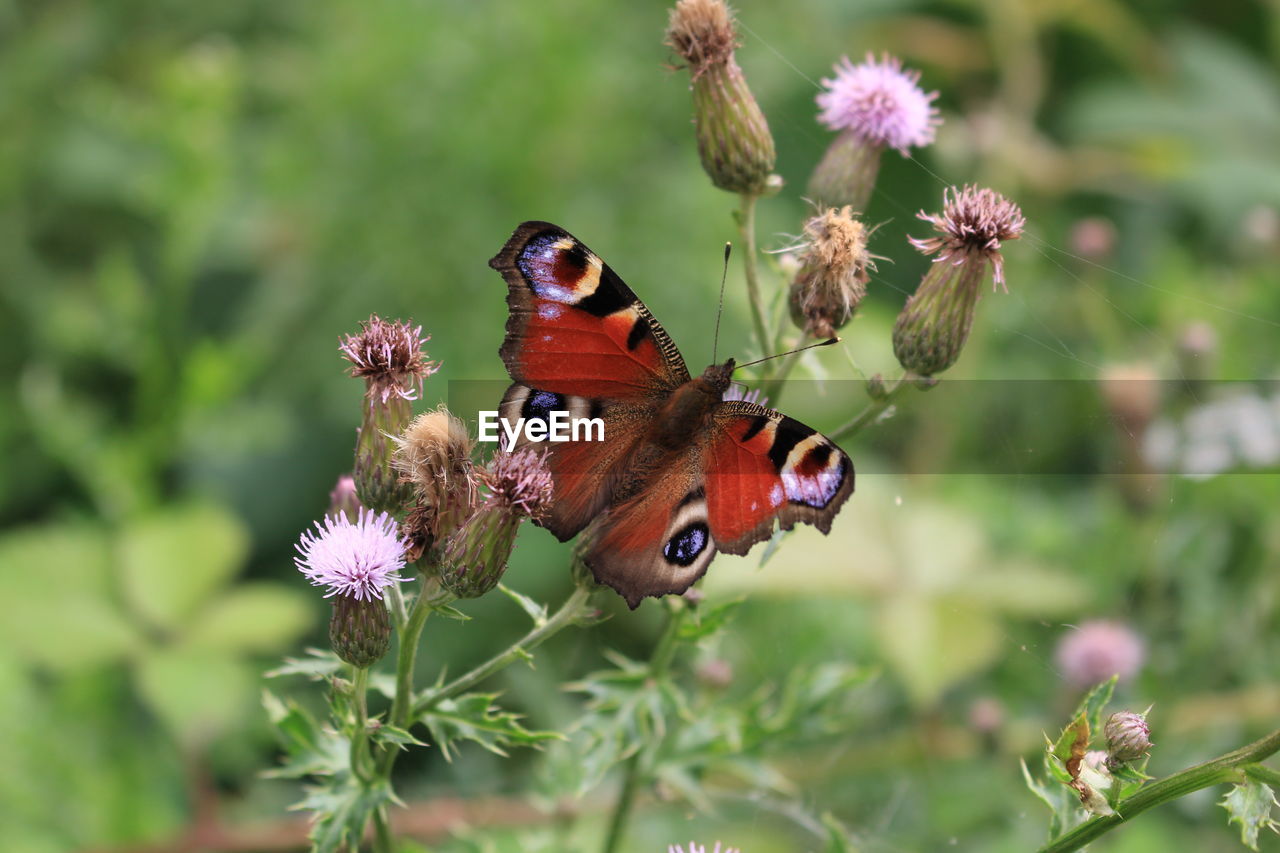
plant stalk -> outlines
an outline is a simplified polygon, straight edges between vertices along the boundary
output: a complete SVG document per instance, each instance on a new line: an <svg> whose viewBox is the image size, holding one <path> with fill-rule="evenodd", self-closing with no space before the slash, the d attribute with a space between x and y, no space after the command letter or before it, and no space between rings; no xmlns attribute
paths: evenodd
<svg viewBox="0 0 1280 853"><path fill-rule="evenodd" d="M1247 776L1257 772L1252 766L1280 751L1280 728L1261 739L1220 757L1186 769L1147 785L1116 805L1116 814L1095 817L1056 838L1040 849L1039 853L1066 853L1080 849L1112 829L1149 809L1193 792L1227 782L1241 781Z"/></svg>
<svg viewBox="0 0 1280 853"><path fill-rule="evenodd" d="M763 303L759 284L755 227L755 205L758 197L749 193L745 193L740 196L740 207L738 219L739 232L744 248L744 269L754 330L761 357L771 355L767 350L770 340L766 327ZM767 378L771 370L765 366L762 371Z"/></svg>

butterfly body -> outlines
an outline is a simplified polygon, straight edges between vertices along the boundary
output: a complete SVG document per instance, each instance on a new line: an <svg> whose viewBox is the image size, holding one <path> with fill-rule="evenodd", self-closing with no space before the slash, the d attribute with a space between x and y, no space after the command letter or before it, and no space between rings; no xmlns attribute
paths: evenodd
<svg viewBox="0 0 1280 853"><path fill-rule="evenodd" d="M555 484L551 513L541 523L562 541L584 534L584 559L599 581L613 587L635 608L643 597L683 592L704 573L716 551L740 554L771 535L776 524L787 530L801 520L828 531L833 517L853 489L853 464L834 443L793 419L753 403L725 399L735 361L710 365L699 377L691 377L677 348L647 308L608 266L569 233L547 222L526 222L490 262L508 282L509 321L501 355L514 382L503 399L499 415L509 420L547 418L553 410L604 421L604 441L551 443L546 454Z"/></svg>

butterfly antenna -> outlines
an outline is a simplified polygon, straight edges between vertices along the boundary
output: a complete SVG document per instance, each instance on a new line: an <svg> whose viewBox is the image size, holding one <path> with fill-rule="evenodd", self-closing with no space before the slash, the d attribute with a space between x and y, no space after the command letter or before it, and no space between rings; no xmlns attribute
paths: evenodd
<svg viewBox="0 0 1280 853"><path fill-rule="evenodd" d="M841 338L834 337L823 341L808 345L789 351L773 355L752 361L736 365L734 369L736 370L772 359L781 357L805 351L805 350L833 345L840 342Z"/></svg>
<svg viewBox="0 0 1280 853"><path fill-rule="evenodd" d="M722 278L719 297L719 303L716 318L715 329L713 339L713 352L711 363L715 365L718 346L718 334L723 307L726 280L728 266L732 245L730 242L726 242L724 253L724 264L722 272Z"/></svg>

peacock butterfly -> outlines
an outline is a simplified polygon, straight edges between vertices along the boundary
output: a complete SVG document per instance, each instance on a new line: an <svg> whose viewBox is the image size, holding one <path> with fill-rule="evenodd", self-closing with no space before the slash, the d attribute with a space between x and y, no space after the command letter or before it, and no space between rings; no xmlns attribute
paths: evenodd
<svg viewBox="0 0 1280 853"><path fill-rule="evenodd" d="M498 415L507 421L547 419L552 410L604 420L604 442L572 441L548 445L547 457L554 483L552 509L540 523L563 542L584 531L583 558L598 582L614 588L634 609L644 597L682 593L703 575L716 551L741 555L773 534L775 520L785 530L802 520L828 533L833 518L854 488L851 459L827 437L789 417L752 402L725 399L735 360L708 366L700 377L692 378L675 344L643 303L601 259L565 230L546 222L530 221L520 225L490 263L506 280L510 313L500 354L514 383L505 394Z"/></svg>

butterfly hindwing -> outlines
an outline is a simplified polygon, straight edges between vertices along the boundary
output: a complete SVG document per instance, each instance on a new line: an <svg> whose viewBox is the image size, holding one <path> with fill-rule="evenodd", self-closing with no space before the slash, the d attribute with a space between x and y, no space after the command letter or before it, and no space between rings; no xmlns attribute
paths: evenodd
<svg viewBox="0 0 1280 853"><path fill-rule="evenodd" d="M626 284L583 243L556 225L533 221L521 224L489 265L501 272L508 285L509 321L500 353L514 381L549 392L603 400L632 399L664 394L689 379L689 372L670 337Z"/></svg>
<svg viewBox="0 0 1280 853"><path fill-rule="evenodd" d="M811 428L783 414L752 403L730 400L717 409L703 456L710 528L722 552L745 555L752 545L771 537L776 519L782 529L791 529L798 521L812 524L824 533L828 533L834 516L854 489L854 470L850 458L832 441Z"/></svg>
<svg viewBox="0 0 1280 853"><path fill-rule="evenodd" d="M683 593L705 573L717 549L708 520L706 495L696 453L686 453L657 469L642 491L612 507L587 529L584 560L598 582L608 585L619 593L633 610L647 596Z"/></svg>

